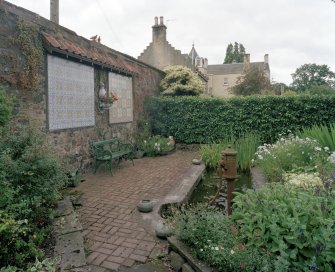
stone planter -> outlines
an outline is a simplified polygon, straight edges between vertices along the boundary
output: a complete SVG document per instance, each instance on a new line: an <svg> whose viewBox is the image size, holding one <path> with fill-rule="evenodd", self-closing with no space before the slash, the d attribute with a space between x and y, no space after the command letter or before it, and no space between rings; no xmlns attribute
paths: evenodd
<svg viewBox="0 0 335 272"><path fill-rule="evenodd" d="M147 200L142 200L138 205L137 207L140 212L147 213L152 211L153 209L153 202L150 200L145 199Z"/></svg>
<svg viewBox="0 0 335 272"><path fill-rule="evenodd" d="M144 154L144 151L140 150L137 150L135 153L135 158L138 159L143 158Z"/></svg>

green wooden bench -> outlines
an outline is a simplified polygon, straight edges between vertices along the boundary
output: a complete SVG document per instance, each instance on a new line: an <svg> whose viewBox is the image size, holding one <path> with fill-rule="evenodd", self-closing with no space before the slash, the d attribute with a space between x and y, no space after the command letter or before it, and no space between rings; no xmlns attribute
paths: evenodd
<svg viewBox="0 0 335 272"><path fill-rule="evenodd" d="M134 148L132 144L128 144L122 143L119 138L116 137L111 139L98 141L92 143L92 147L94 156L94 174L97 170L101 164L108 164L111 173L112 175L112 168L113 162L116 162L116 165L118 165L122 159L131 160L134 166L133 157L134 159Z"/></svg>

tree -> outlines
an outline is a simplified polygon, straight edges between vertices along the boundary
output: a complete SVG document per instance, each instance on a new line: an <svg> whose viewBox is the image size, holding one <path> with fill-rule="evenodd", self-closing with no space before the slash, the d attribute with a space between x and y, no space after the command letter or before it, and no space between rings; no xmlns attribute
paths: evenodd
<svg viewBox="0 0 335 272"><path fill-rule="evenodd" d="M180 66L170 66L165 69L166 75L162 80L160 86L162 91L162 95L171 96L178 96L189 95L194 96L203 93L204 85L196 73L195 73L190 69L186 67Z"/></svg>
<svg viewBox="0 0 335 272"><path fill-rule="evenodd" d="M226 50L226 54L224 62L224 64L234 63L233 62L239 63L243 62L243 60L245 52L245 48L243 45L236 42L235 41L234 45L231 43L229 43Z"/></svg>
<svg viewBox="0 0 335 272"><path fill-rule="evenodd" d="M238 78L237 83L232 89L233 93L237 95L248 96L248 95L267 94L273 94L273 89L271 85L270 81L265 75L264 71L255 67L251 67L240 77Z"/></svg>
<svg viewBox="0 0 335 272"><path fill-rule="evenodd" d="M335 95L335 89L331 87L328 85L321 85L319 86L313 86L305 90L307 91L304 91L308 94L313 95Z"/></svg>
<svg viewBox="0 0 335 272"><path fill-rule="evenodd" d="M327 85L333 88L335 87L335 73L331 71L329 67L326 65L309 64L305 64L300 67L296 69L296 72L292 74L293 81L291 85L297 92L304 92L308 89L314 86L318 86Z"/></svg>

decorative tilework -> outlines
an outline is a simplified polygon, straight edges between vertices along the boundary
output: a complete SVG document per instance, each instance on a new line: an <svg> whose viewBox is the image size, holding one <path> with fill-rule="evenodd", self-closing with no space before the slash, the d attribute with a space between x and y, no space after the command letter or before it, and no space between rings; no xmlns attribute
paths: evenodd
<svg viewBox="0 0 335 272"><path fill-rule="evenodd" d="M53 56L48 55L48 106L49 128L51 130L92 126L95 124L94 102L94 68Z"/></svg>
<svg viewBox="0 0 335 272"><path fill-rule="evenodd" d="M109 94L114 93L118 97L118 101L114 102L110 110L109 119L109 123L118 123L133 122L133 100L132 81L131 77L124 76L114 73L109 73Z"/></svg>

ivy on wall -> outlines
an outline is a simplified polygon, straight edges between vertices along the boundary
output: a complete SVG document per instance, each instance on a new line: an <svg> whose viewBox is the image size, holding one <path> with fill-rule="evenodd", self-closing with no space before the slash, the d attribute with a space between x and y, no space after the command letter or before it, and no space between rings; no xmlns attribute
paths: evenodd
<svg viewBox="0 0 335 272"><path fill-rule="evenodd" d="M335 96L295 96L289 97L267 96L262 97L256 96L249 97L235 97L226 99L218 98L188 97L173 98L155 97L146 101L146 111L153 130L153 134L161 134L166 136L173 135L178 142L191 143L208 143L217 142L225 138L233 136L238 137L246 133L253 132L257 133L261 136L262 141L270 143L275 141L280 133L285 133L289 130L297 130L315 124L327 124L335 121Z"/></svg>
<svg viewBox="0 0 335 272"><path fill-rule="evenodd" d="M39 72L41 68L42 59L43 55L43 49L39 33L33 27L28 25L25 21L21 20L17 20L17 34L13 41L19 48L23 58L23 66L20 73L18 74L19 78L19 87L27 89L36 90L38 87L40 79Z"/></svg>

